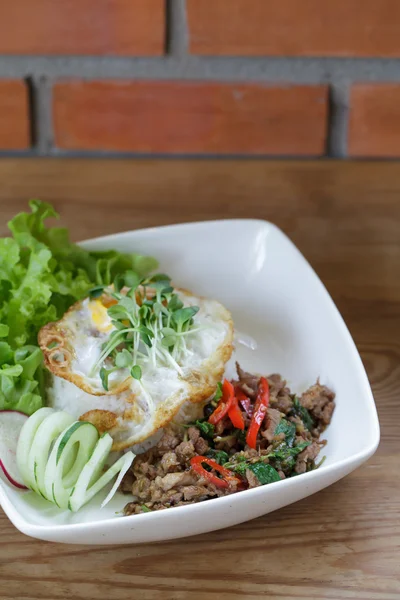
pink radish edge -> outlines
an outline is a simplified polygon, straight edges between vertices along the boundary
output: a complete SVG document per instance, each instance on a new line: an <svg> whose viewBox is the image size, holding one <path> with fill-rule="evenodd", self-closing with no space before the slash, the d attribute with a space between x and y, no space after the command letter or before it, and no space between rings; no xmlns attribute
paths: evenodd
<svg viewBox="0 0 400 600"><path fill-rule="evenodd" d="M0 459L0 467L2 470L5 476L12 485L19 489L24 490L28 490L28 489L25 485L21 484L14 480L10 474L8 472L2 461Z"/></svg>
<svg viewBox="0 0 400 600"><path fill-rule="evenodd" d="M0 458L0 467L6 478L15 488L22 490L26 490L28 489L23 483L19 483L9 472L4 463L4 460ZM21 415L27 419L30 417L21 411L14 410L10 409L0 410L0 421L1 419L1 415L6 413L10 414Z"/></svg>

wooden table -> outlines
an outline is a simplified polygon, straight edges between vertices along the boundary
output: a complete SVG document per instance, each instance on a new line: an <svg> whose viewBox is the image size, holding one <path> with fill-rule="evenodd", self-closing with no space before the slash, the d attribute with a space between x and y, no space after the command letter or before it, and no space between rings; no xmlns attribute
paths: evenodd
<svg viewBox="0 0 400 600"><path fill-rule="evenodd" d="M222 161L26 160L0 160L0 207L2 234L6 232L5 220L24 208L30 196L54 202L76 240L151 225L229 217L257 217L273 221L290 236L320 275L345 318L359 348L373 386L383 437L377 453L368 463L342 481L309 498L274 513L233 528L183 540L139 546L93 547L59 545L32 540L17 532L4 515L0 516L0 599L149 600L216 600L240 598L395 600L400 599L400 393L400 163Z"/></svg>

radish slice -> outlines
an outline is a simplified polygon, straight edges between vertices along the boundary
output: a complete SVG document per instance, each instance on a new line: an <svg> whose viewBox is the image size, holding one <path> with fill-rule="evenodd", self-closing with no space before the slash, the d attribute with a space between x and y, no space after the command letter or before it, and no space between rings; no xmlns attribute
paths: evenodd
<svg viewBox="0 0 400 600"><path fill-rule="evenodd" d="M22 428L28 419L27 415L18 411L8 410L4 410L0 412L0 467L8 480L12 485L19 489L27 489L17 465L17 460L16 456L18 439Z"/></svg>

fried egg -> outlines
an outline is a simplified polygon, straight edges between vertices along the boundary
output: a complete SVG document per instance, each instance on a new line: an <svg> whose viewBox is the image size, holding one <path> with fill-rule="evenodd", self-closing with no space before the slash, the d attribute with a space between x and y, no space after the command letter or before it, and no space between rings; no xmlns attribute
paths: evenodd
<svg viewBox="0 0 400 600"><path fill-rule="evenodd" d="M223 305L216 301L198 297L187 291L176 289L175 291L185 306L198 306L199 310L195 317L195 328L185 338L186 347L180 365L180 372L167 363L154 365L150 360L142 364L142 375L140 381L132 378L129 369L123 368L115 370L109 377L109 392L105 391L98 369L94 369L100 358L105 344L115 329L106 309L115 301L105 293L98 299L87 298L73 305L58 322L46 325L39 333L39 343L44 355L46 367L52 372L52 379L48 391L48 401L53 408L66 410L75 418L92 422L101 432L108 431L114 439L113 450L121 450L145 440L168 423L186 402L200 403L208 399L214 392L218 381L222 378L226 363L232 354L233 326L231 315Z"/></svg>

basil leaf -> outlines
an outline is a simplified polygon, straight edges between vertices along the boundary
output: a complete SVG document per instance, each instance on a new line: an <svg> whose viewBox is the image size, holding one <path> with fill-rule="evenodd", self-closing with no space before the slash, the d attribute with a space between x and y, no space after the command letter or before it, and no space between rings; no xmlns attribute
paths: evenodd
<svg viewBox="0 0 400 600"><path fill-rule="evenodd" d="M301 443L294 447L290 447L285 443L282 444L271 453L267 455L269 460L276 468L283 470L287 476L290 474L296 463L296 457L307 447L312 443L310 441L306 441Z"/></svg>
<svg viewBox="0 0 400 600"><path fill-rule="evenodd" d="M239 428L234 428L233 432L236 436L239 442L245 446L246 444L246 439L247 433L245 430L237 429Z"/></svg>
<svg viewBox="0 0 400 600"><path fill-rule="evenodd" d="M281 419L274 432L274 436L283 433L285 436L285 440L289 447L293 446L296 434L296 427L294 423L290 422L285 419Z"/></svg>
<svg viewBox="0 0 400 600"><path fill-rule="evenodd" d="M241 462L234 466L232 470L236 473L242 476L246 476L245 475L246 470L249 468L249 463L245 462Z"/></svg>
<svg viewBox="0 0 400 600"><path fill-rule="evenodd" d="M214 460L219 464L222 465L228 462L229 458L228 454L224 451L210 448L205 455L205 456Z"/></svg>
<svg viewBox="0 0 400 600"><path fill-rule="evenodd" d="M249 464L247 468L254 473L258 480L262 485L265 485L273 482L280 481L280 477L276 469L274 469L271 465L260 462Z"/></svg>
<svg viewBox="0 0 400 600"><path fill-rule="evenodd" d="M202 437L212 440L215 432L215 428L213 424L206 421L197 420L191 425L193 425L199 429L202 435Z"/></svg>
<svg viewBox="0 0 400 600"><path fill-rule="evenodd" d="M314 422L309 412L306 408L302 406L298 398L296 396L294 399L293 408L294 412L300 417L304 424L306 428L310 431L314 428Z"/></svg>

